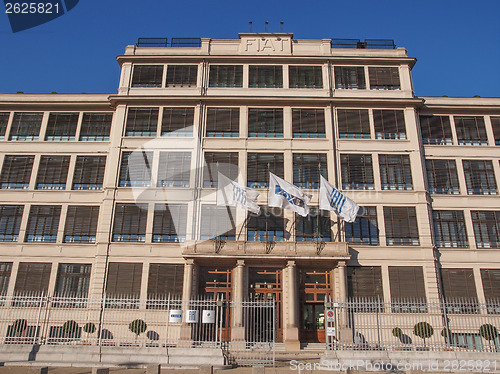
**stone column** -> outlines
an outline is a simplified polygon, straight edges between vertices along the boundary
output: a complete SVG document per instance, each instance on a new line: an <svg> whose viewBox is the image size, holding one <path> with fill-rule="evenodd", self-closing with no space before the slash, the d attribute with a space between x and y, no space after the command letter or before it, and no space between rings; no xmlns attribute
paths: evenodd
<svg viewBox="0 0 500 374"><path fill-rule="evenodd" d="M285 350L290 351L296 351L300 350L299 331L298 332L297 321L298 299L297 282L296 265L295 261L288 261L287 265L288 283L287 295L288 297L287 310L288 314L285 337Z"/></svg>
<svg viewBox="0 0 500 374"><path fill-rule="evenodd" d="M243 312L242 303L245 297L244 282L245 260L237 260L235 269L234 270L234 279L233 286L232 307L231 314L232 312L231 339L233 341L241 341L245 340L245 328L243 324Z"/></svg>
<svg viewBox="0 0 500 374"><path fill-rule="evenodd" d="M344 261L339 261L338 264L338 268L339 288L340 300L343 301L346 299L347 295L346 278L346 274L345 270L346 266L346 262Z"/></svg>
<svg viewBox="0 0 500 374"><path fill-rule="evenodd" d="M191 328L190 324L186 324L187 312L190 308L189 303L192 297L193 282L194 260L192 259L187 259L184 266L183 292L182 312L183 316L183 320L180 333L180 340L191 340Z"/></svg>

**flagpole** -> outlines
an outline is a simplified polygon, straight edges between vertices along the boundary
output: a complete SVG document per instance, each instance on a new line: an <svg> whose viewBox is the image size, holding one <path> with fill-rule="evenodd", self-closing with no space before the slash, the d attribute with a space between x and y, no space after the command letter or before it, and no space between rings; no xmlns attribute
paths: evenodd
<svg viewBox="0 0 500 374"><path fill-rule="evenodd" d="M338 167L337 162L338 161L337 152L338 147L337 144L338 139L335 135L335 131L333 131L333 143L334 165L334 184L335 188L339 189ZM340 221L339 217L337 216L338 241L342 240L341 239L341 236ZM334 108L333 103L330 103L330 107L332 124L334 124ZM335 129L335 126L333 126L333 129Z"/></svg>

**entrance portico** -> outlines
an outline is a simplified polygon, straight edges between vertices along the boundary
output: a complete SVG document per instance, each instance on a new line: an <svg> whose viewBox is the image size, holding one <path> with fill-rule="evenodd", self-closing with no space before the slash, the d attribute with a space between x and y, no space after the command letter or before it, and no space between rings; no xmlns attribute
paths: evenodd
<svg viewBox="0 0 500 374"><path fill-rule="evenodd" d="M300 342L324 342L324 319L323 302L325 297L344 298L346 290L345 264L349 257L347 244L340 242L324 243L320 251L314 243L276 243L270 248L263 243L253 243L233 241L228 241L217 247L212 242L205 242L186 247L183 253L186 263L185 271L192 274L185 274L184 279L192 284L184 284L184 290L199 294L234 302L230 316L224 316L224 335L227 340L236 341L245 341L252 326L246 326L242 308L237 305L244 301L274 301L276 305L276 337L278 342L283 342L287 351L300 350Z"/></svg>

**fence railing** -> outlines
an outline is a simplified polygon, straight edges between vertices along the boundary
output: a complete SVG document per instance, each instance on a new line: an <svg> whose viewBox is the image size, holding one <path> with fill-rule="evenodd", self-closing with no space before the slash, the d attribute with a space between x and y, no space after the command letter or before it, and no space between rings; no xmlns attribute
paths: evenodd
<svg viewBox="0 0 500 374"><path fill-rule="evenodd" d="M435 300L406 300L388 303L371 299L353 299L341 302L329 300L325 302L325 310L327 345L328 350L440 351L461 351L500 352L500 302L489 302L483 305L476 300L461 299L450 302Z"/></svg>
<svg viewBox="0 0 500 374"><path fill-rule="evenodd" d="M139 38L136 44L137 47L201 47L201 38L171 38L170 42L168 42L168 38Z"/></svg>

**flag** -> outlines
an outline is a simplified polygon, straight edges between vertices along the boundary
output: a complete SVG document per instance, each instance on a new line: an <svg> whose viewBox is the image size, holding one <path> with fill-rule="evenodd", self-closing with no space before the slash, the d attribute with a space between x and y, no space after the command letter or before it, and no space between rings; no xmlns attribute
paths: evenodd
<svg viewBox="0 0 500 374"><path fill-rule="evenodd" d="M320 176L321 181L320 186L320 209L325 210L334 210L344 221L349 222L354 222L359 209L358 205L334 187L322 176Z"/></svg>
<svg viewBox="0 0 500 374"><path fill-rule="evenodd" d="M274 207L278 207L291 210L296 212L305 218L309 213L309 208L308 204L311 199L311 195L306 194L300 189L295 186L271 173L270 174L270 181L269 192L268 205Z"/></svg>
<svg viewBox="0 0 500 374"><path fill-rule="evenodd" d="M260 193L252 189L247 188L231 180L224 175L218 172L218 187L216 197L218 207L219 206L233 206L242 208L256 214L260 213L260 208L258 205L258 197Z"/></svg>

